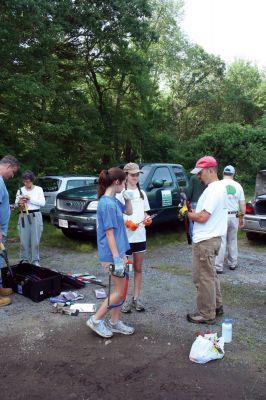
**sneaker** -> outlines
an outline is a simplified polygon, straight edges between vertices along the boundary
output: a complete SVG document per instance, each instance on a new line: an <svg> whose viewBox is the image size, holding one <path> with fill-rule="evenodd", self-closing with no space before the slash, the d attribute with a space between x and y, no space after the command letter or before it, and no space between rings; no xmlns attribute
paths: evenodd
<svg viewBox="0 0 266 400"><path fill-rule="evenodd" d="M134 328L127 325L120 320L118 320L116 324L112 324L111 320L109 320L108 323L108 328L114 333L120 333L125 335L129 335L133 334L135 330Z"/></svg>
<svg viewBox="0 0 266 400"><path fill-rule="evenodd" d="M187 320L192 323L205 324L207 324L212 325L216 323L215 317L214 319L207 319L209 320L204 319L201 315L197 314L187 314Z"/></svg>
<svg viewBox="0 0 266 400"><path fill-rule="evenodd" d="M216 269L216 273L219 274L223 274L223 270L221 269Z"/></svg>
<svg viewBox="0 0 266 400"><path fill-rule="evenodd" d="M33 261L32 264L36 266L40 267L40 265L39 261Z"/></svg>
<svg viewBox="0 0 266 400"><path fill-rule="evenodd" d="M121 312L126 313L131 313L132 310L131 309L132 303L128 301L124 302L121 308Z"/></svg>
<svg viewBox="0 0 266 400"><path fill-rule="evenodd" d="M96 321L94 320L93 316L87 320L86 325L89 327L100 336L104 338L109 338L113 336L113 334L111 330L107 327L104 320L100 320Z"/></svg>
<svg viewBox="0 0 266 400"><path fill-rule="evenodd" d="M0 291L0 296L8 296L12 294L13 292L14 291L10 288L2 288L1 286Z"/></svg>
<svg viewBox="0 0 266 400"><path fill-rule="evenodd" d="M220 307L216 308L216 316L220 316L224 314L223 306L221 305Z"/></svg>
<svg viewBox="0 0 266 400"><path fill-rule="evenodd" d="M229 266L230 271L231 270L235 270L238 266L237 265L235 266Z"/></svg>
<svg viewBox="0 0 266 400"><path fill-rule="evenodd" d="M10 304L11 304L12 301L11 300L9 297L4 297L6 298L0 297L0 307L6 306Z"/></svg>
<svg viewBox="0 0 266 400"><path fill-rule="evenodd" d="M136 310L136 311L140 312L144 312L145 310L145 308L141 302L140 299L136 298L138 299L134 299L133 297L132 301L132 305Z"/></svg>

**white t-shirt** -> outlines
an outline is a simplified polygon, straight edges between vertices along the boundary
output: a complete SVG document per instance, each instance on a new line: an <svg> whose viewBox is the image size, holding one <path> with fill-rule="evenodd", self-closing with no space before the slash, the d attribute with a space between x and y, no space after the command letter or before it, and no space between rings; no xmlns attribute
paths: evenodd
<svg viewBox="0 0 266 400"><path fill-rule="evenodd" d="M140 198L140 194L138 189L126 189L134 194L133 200L131 200L133 211L132 215L124 215L124 221L129 220L134 221L132 222L138 223L144 220L145 216L144 212L150 211L150 208L146 193L142 189L141 191L145 199ZM141 222L135 232L129 229L126 229L129 243L135 243L142 242L146 241L146 232L144 224ZM123 191L115 196L119 199L122 204L126 204L123 195Z"/></svg>
<svg viewBox="0 0 266 400"><path fill-rule="evenodd" d="M209 219L205 223L194 222L193 233L193 242L196 243L216 237L219 237L225 235L227 228L227 218L226 191L222 181L217 181L210 183L200 197L197 204L196 212L204 211L203 210L207 211L210 215Z"/></svg>
<svg viewBox="0 0 266 400"><path fill-rule="evenodd" d="M239 209L239 202L241 201L245 201L245 198L243 189L241 185L237 182L231 179L226 179L226 178L221 181L225 187L226 188L227 196L227 205L228 211L238 211ZM229 213L229 216L230 218L230 214ZM231 215L231 216L235 216L233 215Z"/></svg>
<svg viewBox="0 0 266 400"><path fill-rule="evenodd" d="M22 193L22 195L27 195L31 198L27 202L28 210L34 210L44 206L45 204L45 199L44 195L43 190L41 187L37 186L34 185L32 190L27 190L24 185L21 189L17 191L16 196L15 204L18 204L21 196L20 190Z"/></svg>

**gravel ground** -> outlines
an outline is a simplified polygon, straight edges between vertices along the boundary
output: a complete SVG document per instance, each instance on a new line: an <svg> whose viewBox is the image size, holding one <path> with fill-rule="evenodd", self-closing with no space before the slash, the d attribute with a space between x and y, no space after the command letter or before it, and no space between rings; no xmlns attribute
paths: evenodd
<svg viewBox="0 0 266 400"><path fill-rule="evenodd" d="M147 307L145 313L132 313L123 317L126 321L136 327L136 333L130 338L116 336L109 341L101 340L85 326L87 315L81 313L77 318L51 313L52 307L48 299L38 304L17 294L12 296L13 305L1 309L1 354L4 387L0 400L12 399L108 399L133 398L137 395L154 399L188 399L205 398L265 399L265 340L266 248L240 247L239 268L233 272L226 268L224 274L220 275L224 300L225 316L233 319L233 342L225 347L225 359L201 366L191 363L188 358L195 331L200 330L205 333L208 329L221 335L222 318L217 319L217 324L211 327L189 324L185 318L186 313L194 310L196 293L191 278L191 247L183 244L170 244L148 252L145 260L143 290L143 299ZM107 284L107 276L98 263L96 252L89 254L46 248L42 250L42 264L58 271L95 274ZM86 298L82 301L97 303L94 292L97 286L89 285L80 291ZM11 263L17 261L11 257Z"/></svg>

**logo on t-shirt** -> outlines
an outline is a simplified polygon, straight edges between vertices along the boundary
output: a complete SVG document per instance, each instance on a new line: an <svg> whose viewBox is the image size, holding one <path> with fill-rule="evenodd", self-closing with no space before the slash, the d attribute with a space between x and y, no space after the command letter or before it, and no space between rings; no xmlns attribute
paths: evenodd
<svg viewBox="0 0 266 400"><path fill-rule="evenodd" d="M226 186L227 194L230 195L234 195L236 194L236 190L234 186L229 184L229 185Z"/></svg>

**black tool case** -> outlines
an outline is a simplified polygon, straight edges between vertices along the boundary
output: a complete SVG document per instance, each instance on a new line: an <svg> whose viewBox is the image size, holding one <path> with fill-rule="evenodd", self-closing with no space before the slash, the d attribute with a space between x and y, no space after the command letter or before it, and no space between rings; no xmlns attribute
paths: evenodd
<svg viewBox="0 0 266 400"><path fill-rule="evenodd" d="M39 302L50 297L60 295L62 284L62 278L60 274L47 268L35 266L35 265L27 263L20 263L9 267L5 267L1 269L3 287L11 288L16 292L29 298L35 302Z"/></svg>

